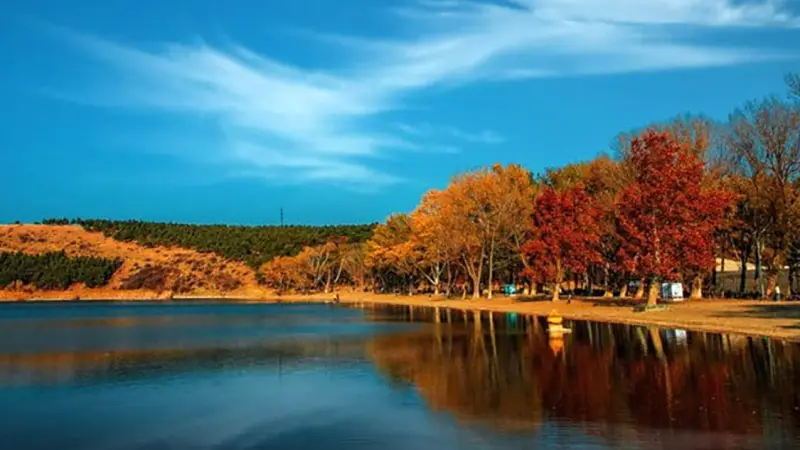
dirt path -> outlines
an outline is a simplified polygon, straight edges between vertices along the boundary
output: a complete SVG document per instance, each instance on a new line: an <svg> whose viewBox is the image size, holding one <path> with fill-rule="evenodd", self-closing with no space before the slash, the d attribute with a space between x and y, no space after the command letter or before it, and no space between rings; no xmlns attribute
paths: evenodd
<svg viewBox="0 0 800 450"><path fill-rule="evenodd" d="M670 304L665 311L634 312L631 302L621 302L617 299L587 299L573 300L568 304L566 300L553 303L548 300L520 301L500 296L491 300L443 300L421 296L386 295L363 293L339 293L342 303L384 304L502 312L512 312L535 315L547 315L553 312L570 319L610 322L688 329L702 331L766 336L800 342L800 303L741 300L701 300ZM332 294L323 295L282 297L282 301L301 302L331 301Z"/></svg>

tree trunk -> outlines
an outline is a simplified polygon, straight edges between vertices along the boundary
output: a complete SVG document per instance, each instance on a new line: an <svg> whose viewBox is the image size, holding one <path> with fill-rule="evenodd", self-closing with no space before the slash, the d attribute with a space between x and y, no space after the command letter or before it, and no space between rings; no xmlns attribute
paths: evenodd
<svg viewBox="0 0 800 450"><path fill-rule="evenodd" d="M714 292L718 292L718 272L716 268L716 263L712 271L712 289ZM722 269L724 272L724 259L722 259Z"/></svg>
<svg viewBox="0 0 800 450"><path fill-rule="evenodd" d="M775 270L777 271L770 270L769 274L768 274L766 282L767 286L766 291L766 298L774 298L775 289L779 282L780 276L780 270Z"/></svg>
<svg viewBox="0 0 800 450"><path fill-rule="evenodd" d="M650 283L647 300L647 306L656 306L659 295L659 290L660 285L659 280L656 276L650 280Z"/></svg>
<svg viewBox="0 0 800 450"><path fill-rule="evenodd" d="M492 294L493 288L493 275L494 257L495 243L493 238L490 245L488 265L488 278L487 291L488 289L487 297L489 300L493 298Z"/></svg>
<svg viewBox="0 0 800 450"><path fill-rule="evenodd" d="M560 299L560 291L561 285L563 281L563 275L560 270L556 270L556 277L553 288L552 299L551 299L554 303Z"/></svg>
<svg viewBox="0 0 800 450"><path fill-rule="evenodd" d="M698 275L693 278L691 290L690 299L703 299L703 279L702 275Z"/></svg>
<svg viewBox="0 0 800 450"><path fill-rule="evenodd" d="M422 274L427 280L434 289L434 295L439 296L440 292L440 288L443 269L441 263L437 263L431 267L431 274L424 271L421 271Z"/></svg>
<svg viewBox="0 0 800 450"><path fill-rule="evenodd" d="M452 289L452 267L450 263L446 263L447 283L445 288L446 292L446 296L449 297L451 293Z"/></svg>
<svg viewBox="0 0 800 450"><path fill-rule="evenodd" d="M741 261L739 287L739 294L743 296L746 290L747 266L750 250L748 249L742 249L741 256Z"/></svg>
<svg viewBox="0 0 800 450"><path fill-rule="evenodd" d="M332 283L334 286L339 283L340 278L344 268L343 262L340 262L339 266L337 270L337 273Z"/></svg>
<svg viewBox="0 0 800 450"><path fill-rule="evenodd" d="M635 299L639 300L643 298L644 297L646 280L643 278L641 278L638 285L637 290L634 296Z"/></svg>
<svg viewBox="0 0 800 450"><path fill-rule="evenodd" d="M762 255L762 245L759 238L756 243L756 278L758 282L758 286L761 300L766 298L765 281L763 276Z"/></svg>
<svg viewBox="0 0 800 450"><path fill-rule="evenodd" d="M627 280L623 282L621 287L620 288L619 298L626 298L628 295L628 284Z"/></svg>
<svg viewBox="0 0 800 450"><path fill-rule="evenodd" d="M554 302L558 301L560 298L560 282L556 282L553 286L552 298L550 299Z"/></svg>
<svg viewBox="0 0 800 450"><path fill-rule="evenodd" d="M779 259L780 263L778 265L775 283L775 286L779 286L780 280L780 275L784 265L789 265L787 276L788 286L785 292L781 292L779 291L783 298L781 300L784 298L788 299L791 295L791 277L792 273L791 266L791 255L792 247L790 243L786 241L784 250L785 260L785 264L783 262L784 258Z"/></svg>
<svg viewBox="0 0 800 450"><path fill-rule="evenodd" d="M325 287L324 290L325 293L329 293L331 288L332 274L332 269L328 269L328 270Z"/></svg>
<svg viewBox="0 0 800 450"><path fill-rule="evenodd" d="M588 269L585 273L585 288L587 292L587 296L592 296L593 292L592 278L590 274Z"/></svg>
<svg viewBox="0 0 800 450"><path fill-rule="evenodd" d="M483 262L485 254L483 250L479 256L479 260L477 266L464 255L464 267L473 284L473 298L476 299L480 298L480 284L482 276Z"/></svg>
<svg viewBox="0 0 800 450"><path fill-rule="evenodd" d="M604 265L604 297L609 298L613 297L613 292L610 286L610 271L609 264L606 262Z"/></svg>

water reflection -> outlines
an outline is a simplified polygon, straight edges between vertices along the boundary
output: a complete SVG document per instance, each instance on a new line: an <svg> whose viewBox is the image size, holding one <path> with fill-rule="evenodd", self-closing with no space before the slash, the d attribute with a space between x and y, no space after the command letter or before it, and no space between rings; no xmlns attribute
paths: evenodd
<svg viewBox="0 0 800 450"><path fill-rule="evenodd" d="M529 448L533 446L569 448L795 448L800 424L800 346L760 338L583 322L566 322L572 333L555 340L547 332L545 319L513 315L426 309L380 308L365 311L316 306L189 305L135 307L123 305L74 306L0 305L0 442L20 442L14 448L47 448L71 442L70 448L342 448ZM40 418L48 416L53 427L45 434ZM181 426L165 426L165 416Z"/></svg>
<svg viewBox="0 0 800 450"><path fill-rule="evenodd" d="M573 333L560 339L551 339L546 332L544 319L483 313L482 321L464 325L462 312L433 325L433 329L374 338L368 351L378 367L390 376L413 384L433 409L448 412L469 424L483 424L507 430L528 431L540 429L548 422L577 424L591 434L597 434L619 445L631 441L636 430L653 430L678 439L685 430L707 438L712 448L739 448L753 437L765 436L773 445L791 442L798 434L800 415L800 346L761 338L584 322L567 322ZM378 313L383 319L392 314L400 321L409 315L397 309ZM473 313L465 313L468 320L474 319ZM616 424L631 424L632 428L620 427Z"/></svg>
<svg viewBox="0 0 800 450"><path fill-rule="evenodd" d="M0 305L0 386L110 382L140 378L144 379L188 372L257 368L285 368L301 364L346 364L353 360L363 360L364 339L376 331L414 328L410 323L403 326L366 322L359 312L303 305L282 307L272 305L212 304L164 305L162 309L152 304L51 305L34 304Z"/></svg>

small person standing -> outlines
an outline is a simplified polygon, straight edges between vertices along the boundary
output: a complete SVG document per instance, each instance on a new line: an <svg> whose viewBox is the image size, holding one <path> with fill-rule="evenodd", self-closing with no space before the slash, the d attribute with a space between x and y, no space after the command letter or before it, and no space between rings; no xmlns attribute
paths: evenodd
<svg viewBox="0 0 800 450"><path fill-rule="evenodd" d="M777 302L781 300L781 296L780 287L777 285L776 284L774 291L774 300Z"/></svg>

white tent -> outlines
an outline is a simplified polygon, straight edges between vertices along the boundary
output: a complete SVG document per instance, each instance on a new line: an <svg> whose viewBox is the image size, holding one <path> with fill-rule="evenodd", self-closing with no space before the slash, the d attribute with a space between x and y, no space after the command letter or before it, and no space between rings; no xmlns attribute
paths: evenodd
<svg viewBox="0 0 800 450"><path fill-rule="evenodd" d="M672 302L677 301L683 301L684 298L683 293L683 284L676 282L665 282L661 284L661 290L660 294L662 299L666 301Z"/></svg>

